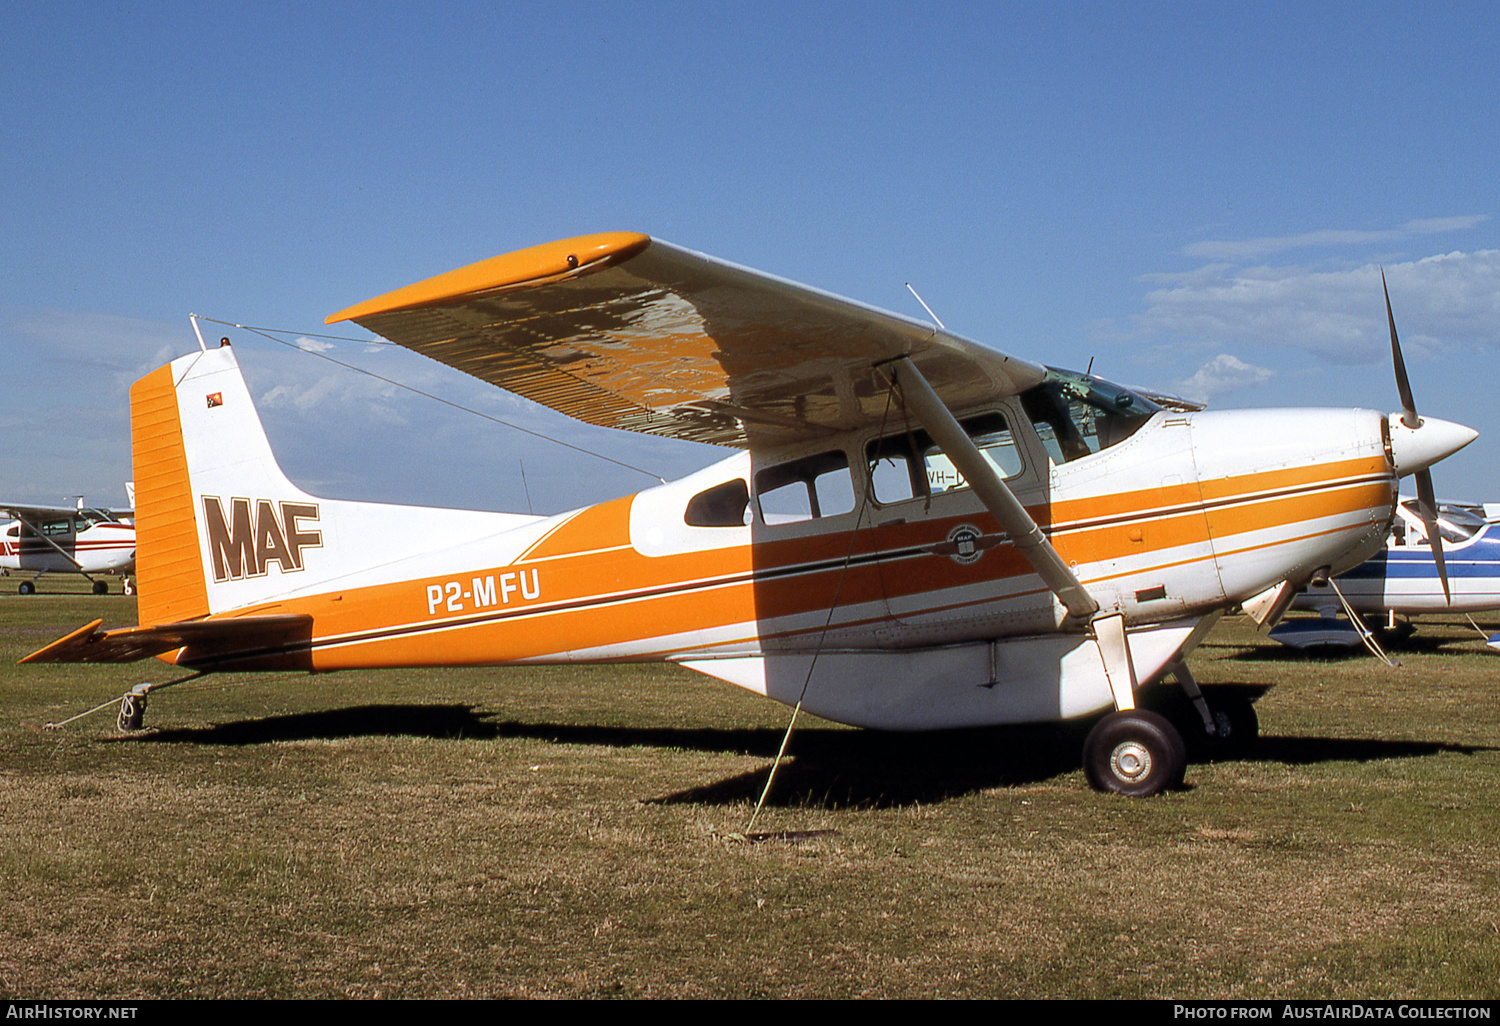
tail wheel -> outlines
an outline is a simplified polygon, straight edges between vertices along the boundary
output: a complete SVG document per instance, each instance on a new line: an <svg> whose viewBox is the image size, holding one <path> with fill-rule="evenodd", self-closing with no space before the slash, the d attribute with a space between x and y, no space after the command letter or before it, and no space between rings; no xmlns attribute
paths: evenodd
<svg viewBox="0 0 1500 1026"><path fill-rule="evenodd" d="M1112 712L1100 720L1090 732L1084 744L1084 770L1091 786L1098 791L1135 797L1151 796L1181 786L1186 763L1185 745L1180 734L1164 716L1145 710Z"/></svg>

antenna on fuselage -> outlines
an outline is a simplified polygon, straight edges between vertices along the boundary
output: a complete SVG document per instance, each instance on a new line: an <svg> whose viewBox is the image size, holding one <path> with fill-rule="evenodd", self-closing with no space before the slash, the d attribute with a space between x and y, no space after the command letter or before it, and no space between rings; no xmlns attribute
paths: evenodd
<svg viewBox="0 0 1500 1026"><path fill-rule="evenodd" d="M534 511L524 468L524 460L518 460L523 486L527 500L528 506L528 513L534 516Z"/></svg>
<svg viewBox="0 0 1500 1026"><path fill-rule="evenodd" d="M946 327L942 321L921 297L910 283L906 281L905 285L912 294L926 311L939 328L946 331Z"/></svg>

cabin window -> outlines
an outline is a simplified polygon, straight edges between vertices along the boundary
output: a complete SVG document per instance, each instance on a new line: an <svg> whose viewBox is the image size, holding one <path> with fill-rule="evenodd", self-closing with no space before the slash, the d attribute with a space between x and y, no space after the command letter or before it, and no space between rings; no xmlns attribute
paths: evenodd
<svg viewBox="0 0 1500 1026"><path fill-rule="evenodd" d="M756 492L762 520L769 525L793 523L851 512L855 505L854 489L848 459L843 451L837 450L806 457L760 471L755 478Z"/></svg>
<svg viewBox="0 0 1500 1026"><path fill-rule="evenodd" d="M875 497L882 504L918 497L939 494L967 487L967 482L926 432L918 430L885 437L871 443L866 451L871 465ZM1015 477L1023 468L1023 464L1005 416L998 413L989 413L960 421L961 425L1001 478Z"/></svg>
<svg viewBox="0 0 1500 1026"><path fill-rule="evenodd" d="M1047 380L1021 394L1022 404L1052 462L1058 465L1088 456L1126 440L1161 407L1142 396L1104 380L1073 372L1048 368Z"/></svg>
<svg viewBox="0 0 1500 1026"><path fill-rule="evenodd" d="M685 513L686 525L698 527L740 527L746 525L749 500L748 486L743 479L737 478L698 493L688 502Z"/></svg>

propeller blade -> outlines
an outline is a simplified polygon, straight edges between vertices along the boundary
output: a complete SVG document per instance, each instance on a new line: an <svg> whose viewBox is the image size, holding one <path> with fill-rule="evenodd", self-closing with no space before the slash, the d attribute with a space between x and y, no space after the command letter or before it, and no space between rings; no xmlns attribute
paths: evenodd
<svg viewBox="0 0 1500 1026"><path fill-rule="evenodd" d="M1397 333L1384 272L1382 266L1381 271L1382 284L1387 310L1394 369L1398 391L1403 408L1402 421L1408 428L1416 429L1421 423L1417 413Z"/></svg>
<svg viewBox="0 0 1500 1026"><path fill-rule="evenodd" d="M1444 555L1441 535L1437 522L1437 512L1434 488L1430 472L1424 469L1415 475L1418 494L1419 513L1423 521L1440 580L1444 589L1445 603L1451 605L1451 596Z"/></svg>

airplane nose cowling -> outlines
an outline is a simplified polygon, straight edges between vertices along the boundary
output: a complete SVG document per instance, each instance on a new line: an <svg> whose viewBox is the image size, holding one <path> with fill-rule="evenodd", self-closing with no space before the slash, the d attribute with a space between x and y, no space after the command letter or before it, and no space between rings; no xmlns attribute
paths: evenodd
<svg viewBox="0 0 1500 1026"><path fill-rule="evenodd" d="M1431 417L1420 418L1417 428L1407 428L1400 413L1393 413L1388 418L1392 456L1398 478L1404 477L1423 470L1463 448L1478 436L1478 431L1463 425Z"/></svg>

